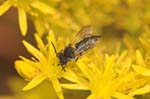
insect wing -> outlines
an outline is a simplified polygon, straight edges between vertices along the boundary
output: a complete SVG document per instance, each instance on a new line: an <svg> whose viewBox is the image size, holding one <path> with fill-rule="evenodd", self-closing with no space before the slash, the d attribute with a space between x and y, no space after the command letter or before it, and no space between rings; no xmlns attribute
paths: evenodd
<svg viewBox="0 0 150 99"><path fill-rule="evenodd" d="M90 37L91 36L93 32L91 26L89 25L85 25L87 26L82 27L78 33L76 34L75 35L73 39L71 40L70 44L72 44L72 45L78 42L87 37Z"/></svg>
<svg viewBox="0 0 150 99"><path fill-rule="evenodd" d="M94 47L94 46L101 36L90 36L92 37L88 37L77 43L76 43L75 47L76 45L75 56L80 56L81 55L91 48Z"/></svg>

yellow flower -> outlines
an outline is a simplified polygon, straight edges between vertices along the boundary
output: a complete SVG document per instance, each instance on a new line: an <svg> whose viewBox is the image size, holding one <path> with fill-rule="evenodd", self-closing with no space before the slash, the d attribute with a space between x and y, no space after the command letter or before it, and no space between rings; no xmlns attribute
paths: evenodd
<svg viewBox="0 0 150 99"><path fill-rule="evenodd" d="M141 35L139 39L146 51L149 51L150 49L149 42L150 44L150 28L147 26L145 26L144 30L145 30Z"/></svg>
<svg viewBox="0 0 150 99"><path fill-rule="evenodd" d="M47 38L47 44L44 44L41 38L36 34L35 33L36 42L37 40L37 45L39 49L36 48L27 42L25 41L23 41L23 43L28 51L35 57L31 59L28 59L21 56L20 58L23 60L18 60L15 62L15 66L18 73L24 78L28 80L32 80L23 88L24 91L29 90L33 88L39 84L43 81L46 80L50 80L52 83L56 92L56 93L60 99L64 99L62 91L61 86L58 80L64 72L61 66L58 66L58 60L54 51L54 49L51 43L52 41L56 47L57 49L57 46L54 34L51 30Z"/></svg>
<svg viewBox="0 0 150 99"><path fill-rule="evenodd" d="M18 9L19 24L22 35L24 35L25 36L27 32L27 13L28 13L33 16L37 16L39 12L37 12L39 11L35 12L32 10L33 8L38 10L44 14L54 14L56 13L55 9L43 2L38 0L32 1L26 0L22 1L16 0L9 0L5 1L1 6L0 4L0 16L4 14L2 13L4 13L12 6L17 7Z"/></svg>
<svg viewBox="0 0 150 99"><path fill-rule="evenodd" d="M134 99L133 95L137 95L141 94L146 93L145 89L149 88L150 86L145 86L145 82L146 83L144 78L139 78L137 77L137 73L133 72L131 65L132 65L132 58L128 54L127 50L120 55L113 55L111 56L105 55L105 59L100 61L98 55L94 58L98 61L95 63L91 60L85 57L79 60L78 60L77 64L79 69L81 69L77 72L79 73L71 71L67 74L63 76L65 78L73 82L73 84L62 84L62 87L69 89L80 90L90 90L91 94L89 95L87 99L113 99L111 98L120 99ZM67 76L69 75L70 77Z"/></svg>
<svg viewBox="0 0 150 99"><path fill-rule="evenodd" d="M140 77L145 80L142 81L146 82L145 86L139 90L133 93L135 93L142 94L150 92L150 69L149 64L148 64L145 62L141 53L139 50L137 50L135 55L136 57L135 61L136 59L136 64L133 64L132 66L135 72L137 72L139 74L139 78Z"/></svg>

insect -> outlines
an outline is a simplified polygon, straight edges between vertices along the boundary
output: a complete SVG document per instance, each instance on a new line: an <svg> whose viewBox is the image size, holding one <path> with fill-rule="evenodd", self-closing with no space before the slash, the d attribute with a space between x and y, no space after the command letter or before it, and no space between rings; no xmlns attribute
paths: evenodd
<svg viewBox="0 0 150 99"><path fill-rule="evenodd" d="M60 64L61 65L63 70L65 71L65 67L68 62L72 60L77 60L79 56L80 56L86 52L91 48L94 47L94 46L101 36L97 36L92 34L93 32L90 25L85 25L87 26L82 27L80 31L74 36L73 40L71 40L69 44L63 49L61 50L57 53L56 49L53 43L54 42L51 42L57 56L59 60Z"/></svg>

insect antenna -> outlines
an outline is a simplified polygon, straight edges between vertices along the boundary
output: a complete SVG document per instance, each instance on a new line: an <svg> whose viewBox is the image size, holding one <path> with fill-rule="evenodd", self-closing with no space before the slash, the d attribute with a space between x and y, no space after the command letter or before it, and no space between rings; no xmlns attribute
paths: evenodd
<svg viewBox="0 0 150 99"><path fill-rule="evenodd" d="M53 42L51 42L52 45L54 49L56 55L57 57L57 53L58 54Z"/></svg>

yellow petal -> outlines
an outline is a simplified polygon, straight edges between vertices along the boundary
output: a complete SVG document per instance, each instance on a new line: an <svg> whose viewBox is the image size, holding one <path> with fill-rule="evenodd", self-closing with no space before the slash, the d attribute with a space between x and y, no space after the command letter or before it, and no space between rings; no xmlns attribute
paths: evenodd
<svg viewBox="0 0 150 99"><path fill-rule="evenodd" d="M89 79L91 78L90 71L90 69L86 66L85 65L81 60L78 60L77 63L77 65L82 72L83 72L85 76Z"/></svg>
<svg viewBox="0 0 150 99"><path fill-rule="evenodd" d="M77 76L74 72L70 71L69 71L65 73L63 73L62 77L66 79L75 83L82 83L83 84L88 82L84 79Z"/></svg>
<svg viewBox="0 0 150 99"><path fill-rule="evenodd" d="M40 37L41 37L45 34L46 30L44 24L45 26L45 23L38 19L35 19L34 21L34 25L36 29L36 30Z"/></svg>
<svg viewBox="0 0 150 99"><path fill-rule="evenodd" d="M139 39L140 41L144 47L146 51L149 51L150 47L148 41L144 40L146 39L140 38Z"/></svg>
<svg viewBox="0 0 150 99"><path fill-rule="evenodd" d="M45 59L42 53L30 44L28 42L24 41L23 42L23 43L29 52L39 60L41 61L45 61Z"/></svg>
<svg viewBox="0 0 150 99"><path fill-rule="evenodd" d="M40 66L36 64L37 59L36 61L35 61L28 59L22 56L20 56L18 57L22 59L22 61L23 61L27 64L31 64L29 65L40 70Z"/></svg>
<svg viewBox="0 0 150 99"><path fill-rule="evenodd" d="M134 99L134 98L128 95L122 94L124 93L115 92L111 95L114 97L118 99Z"/></svg>
<svg viewBox="0 0 150 99"><path fill-rule="evenodd" d="M20 29L23 36L25 36L27 32L27 16L25 10L21 8L18 8L19 22Z"/></svg>
<svg viewBox="0 0 150 99"><path fill-rule="evenodd" d="M132 65L133 69L138 73L144 76L150 76L150 70L141 66L136 65Z"/></svg>
<svg viewBox="0 0 150 99"><path fill-rule="evenodd" d="M49 53L48 52L49 55L47 56L52 57L52 56L56 57L57 51L56 41L55 36L52 30L50 30L48 35L47 39L49 46L48 45L49 49L48 47ZM52 44L53 42L54 46ZM55 51L56 49L56 53Z"/></svg>
<svg viewBox="0 0 150 99"><path fill-rule="evenodd" d="M124 61L124 60L128 53L127 51L123 51L119 57L116 63L117 64L123 61Z"/></svg>
<svg viewBox="0 0 150 99"><path fill-rule="evenodd" d="M141 53L138 49L136 52L136 61L138 65L145 66L145 64Z"/></svg>
<svg viewBox="0 0 150 99"><path fill-rule="evenodd" d="M37 68L33 67L31 67L33 66L26 63L23 61L18 60L20 61L15 61L15 68L17 71L19 75L20 75L25 79L30 80L34 77L36 76L39 71Z"/></svg>
<svg viewBox="0 0 150 99"><path fill-rule="evenodd" d="M105 64L105 68L104 72L102 76L105 78L103 79L111 79L114 75L113 74L113 70L114 62L116 58L115 55L110 56L106 55L105 56L105 62L106 60Z"/></svg>
<svg viewBox="0 0 150 99"><path fill-rule="evenodd" d="M64 99L64 96L63 95L61 86L57 78L52 78L54 79L51 79L53 85L57 95L59 98L60 99Z"/></svg>
<svg viewBox="0 0 150 99"><path fill-rule="evenodd" d="M42 74L41 74L37 76L25 86L22 90L25 91L29 90L33 88L39 84L47 78L46 75Z"/></svg>
<svg viewBox="0 0 150 99"><path fill-rule="evenodd" d="M147 93L150 92L150 85L147 85L143 87L134 91L129 94L130 95L132 96L137 95L142 95Z"/></svg>
<svg viewBox="0 0 150 99"><path fill-rule="evenodd" d="M61 84L61 86L68 89L77 90L89 90L89 88L84 86L82 86L78 84Z"/></svg>
<svg viewBox="0 0 150 99"><path fill-rule="evenodd" d="M87 99L95 99L95 98L93 94L92 94L88 96Z"/></svg>
<svg viewBox="0 0 150 99"><path fill-rule="evenodd" d="M33 2L31 6L32 6L37 9L38 9L45 14L55 14L56 12L54 8L52 7L51 6L39 1L34 1L36 2Z"/></svg>
<svg viewBox="0 0 150 99"><path fill-rule="evenodd" d="M41 52L42 51L45 55L46 53L46 48L42 40L38 34L36 32L35 35L34 34L37 44L37 45Z"/></svg>
<svg viewBox="0 0 150 99"><path fill-rule="evenodd" d="M53 42L54 45L56 45L56 41L54 32L51 30L50 30L48 34L48 38L46 39L50 42L49 43Z"/></svg>
<svg viewBox="0 0 150 99"><path fill-rule="evenodd" d="M11 6L12 5L9 0L8 0L4 2L5 3L1 5L0 8L0 16L4 14L2 13L5 13Z"/></svg>

